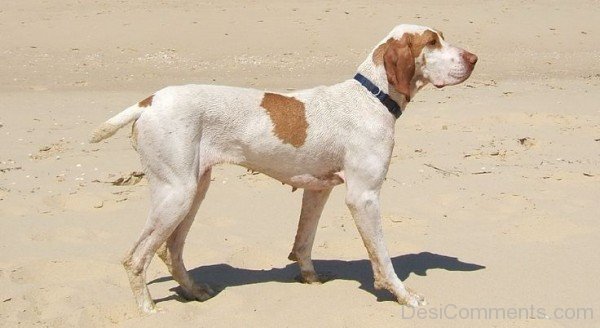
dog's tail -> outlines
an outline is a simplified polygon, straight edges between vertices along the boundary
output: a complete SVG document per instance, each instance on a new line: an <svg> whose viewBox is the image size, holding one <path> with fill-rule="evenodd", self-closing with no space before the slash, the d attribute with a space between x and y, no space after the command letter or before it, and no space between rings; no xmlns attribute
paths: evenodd
<svg viewBox="0 0 600 328"><path fill-rule="evenodd" d="M135 121L142 115L144 108L152 105L153 95L126 109L103 123L95 129L90 138L90 143L96 143L112 136L121 128L131 122Z"/></svg>

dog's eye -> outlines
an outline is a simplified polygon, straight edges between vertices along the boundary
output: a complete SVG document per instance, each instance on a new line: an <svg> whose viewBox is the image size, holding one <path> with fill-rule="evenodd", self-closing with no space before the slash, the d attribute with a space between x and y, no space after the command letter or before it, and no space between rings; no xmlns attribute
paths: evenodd
<svg viewBox="0 0 600 328"><path fill-rule="evenodd" d="M435 46L437 44L437 40L435 39L432 40L428 42L428 45Z"/></svg>

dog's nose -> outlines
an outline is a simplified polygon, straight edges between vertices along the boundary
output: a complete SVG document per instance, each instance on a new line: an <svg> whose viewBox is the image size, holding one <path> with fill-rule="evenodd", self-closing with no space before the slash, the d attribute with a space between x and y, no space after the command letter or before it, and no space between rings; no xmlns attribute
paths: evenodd
<svg viewBox="0 0 600 328"><path fill-rule="evenodd" d="M464 51L462 54L463 59L467 62L472 65L474 65L477 63L478 59L478 57L474 54L467 51Z"/></svg>

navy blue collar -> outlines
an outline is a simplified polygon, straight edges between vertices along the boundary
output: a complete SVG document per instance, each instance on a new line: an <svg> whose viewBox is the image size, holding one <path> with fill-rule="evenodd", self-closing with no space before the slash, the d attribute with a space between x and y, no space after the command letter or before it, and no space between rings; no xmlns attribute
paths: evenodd
<svg viewBox="0 0 600 328"><path fill-rule="evenodd" d="M358 72L353 78L357 81L374 95L389 111L391 113L397 118L401 117L402 111L399 105L387 94L374 84L367 78Z"/></svg>

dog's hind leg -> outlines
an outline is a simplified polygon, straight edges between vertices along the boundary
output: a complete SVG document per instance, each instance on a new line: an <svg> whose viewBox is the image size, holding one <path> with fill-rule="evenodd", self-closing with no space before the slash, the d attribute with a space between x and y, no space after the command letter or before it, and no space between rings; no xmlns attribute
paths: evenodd
<svg viewBox="0 0 600 328"><path fill-rule="evenodd" d="M165 263L174 280L180 284L185 299L203 301L211 297L214 293L207 284L195 284L192 278L186 270L182 257L185 240L196 215L198 209L205 196L209 186L211 178L211 169L208 169L199 179L198 188L191 208L188 214L158 251L157 254Z"/></svg>
<svg viewBox="0 0 600 328"><path fill-rule="evenodd" d="M302 207L297 232L292 250L288 258L299 263L302 281L306 283L317 283L321 281L316 273L312 262L311 255L313 245L317 227L323 209L332 189L331 188L320 190L311 190L305 189L303 194Z"/></svg>
<svg viewBox="0 0 600 328"><path fill-rule="evenodd" d="M197 190L197 183L196 174L176 176L155 174L151 169L148 174L151 191L152 207L142 234L132 249L122 262L128 274L132 290L136 299L138 306L142 312L149 313L156 312L156 308L147 287L145 274L148 266L156 251L167 239L185 218L192 208Z"/></svg>

